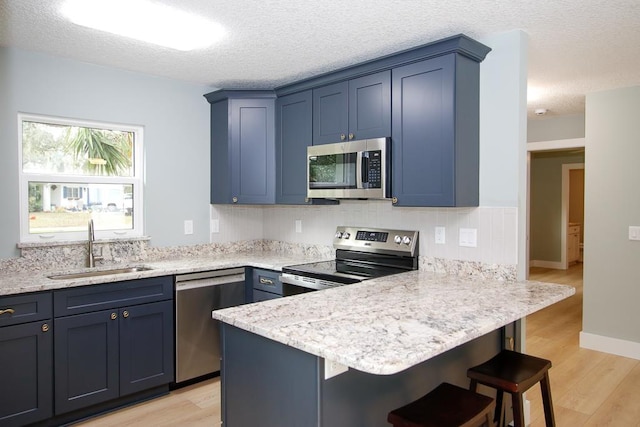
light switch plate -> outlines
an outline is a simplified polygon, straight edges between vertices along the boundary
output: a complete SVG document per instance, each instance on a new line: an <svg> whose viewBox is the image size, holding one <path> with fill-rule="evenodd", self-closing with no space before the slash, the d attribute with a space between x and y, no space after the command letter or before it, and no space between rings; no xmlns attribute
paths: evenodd
<svg viewBox="0 0 640 427"><path fill-rule="evenodd" d="M435 227L435 243L438 244L444 244L446 243L445 232L445 227Z"/></svg>
<svg viewBox="0 0 640 427"><path fill-rule="evenodd" d="M629 232L628 236L629 240L637 241L640 240L640 226L629 226Z"/></svg>
<svg viewBox="0 0 640 427"><path fill-rule="evenodd" d="M193 234L193 221L191 220L185 220L184 223L184 233L185 235L189 235Z"/></svg>
<svg viewBox="0 0 640 427"><path fill-rule="evenodd" d="M302 233L302 221L298 219L299 220L295 220L295 232L298 233Z"/></svg>
<svg viewBox="0 0 640 427"><path fill-rule="evenodd" d="M461 228L459 231L459 246L464 247L477 247L477 229L473 228Z"/></svg>
<svg viewBox="0 0 640 427"><path fill-rule="evenodd" d="M219 233L219 219L211 219L210 224L210 232L213 233Z"/></svg>

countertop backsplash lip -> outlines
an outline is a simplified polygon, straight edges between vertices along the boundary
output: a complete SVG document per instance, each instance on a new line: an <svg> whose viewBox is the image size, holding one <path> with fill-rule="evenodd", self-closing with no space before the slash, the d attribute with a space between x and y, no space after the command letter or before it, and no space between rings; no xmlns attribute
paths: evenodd
<svg viewBox="0 0 640 427"><path fill-rule="evenodd" d="M66 241L53 241L31 242L19 242L15 245L18 249L33 248L45 248L59 246L64 246L87 245L87 240L70 240ZM105 239L96 239L94 243L98 244L137 241L151 241L151 236L136 236L134 237L128 237Z"/></svg>

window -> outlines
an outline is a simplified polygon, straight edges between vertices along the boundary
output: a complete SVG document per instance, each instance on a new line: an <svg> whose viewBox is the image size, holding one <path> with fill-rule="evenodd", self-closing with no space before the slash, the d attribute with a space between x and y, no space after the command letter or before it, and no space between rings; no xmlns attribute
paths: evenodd
<svg viewBox="0 0 640 427"><path fill-rule="evenodd" d="M83 240L87 238L88 220L93 219L97 238L108 238L142 236L142 176L142 128L124 125L96 123L20 114L18 118L19 123L21 240L25 242L71 240Z"/></svg>

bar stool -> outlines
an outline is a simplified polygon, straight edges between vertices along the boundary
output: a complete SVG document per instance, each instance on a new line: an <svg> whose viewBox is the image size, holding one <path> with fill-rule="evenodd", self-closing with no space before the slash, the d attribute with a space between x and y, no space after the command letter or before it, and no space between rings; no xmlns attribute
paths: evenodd
<svg viewBox="0 0 640 427"><path fill-rule="evenodd" d="M467 427L492 426L491 416L494 411L495 405L494 399L448 383L442 383L426 395L404 406L389 412L387 421L395 427Z"/></svg>
<svg viewBox="0 0 640 427"><path fill-rule="evenodd" d="M509 393L512 397L513 414L515 427L524 427L523 393L529 389L538 382L540 383L546 423L546 427L555 427L555 423L548 372L552 365L549 360L536 357L509 350L502 350L499 354L484 363L469 369L467 375L471 379L470 390L475 392L479 383L497 389L496 406L494 420L498 422L498 427L502 427L505 423L504 416L504 392Z"/></svg>

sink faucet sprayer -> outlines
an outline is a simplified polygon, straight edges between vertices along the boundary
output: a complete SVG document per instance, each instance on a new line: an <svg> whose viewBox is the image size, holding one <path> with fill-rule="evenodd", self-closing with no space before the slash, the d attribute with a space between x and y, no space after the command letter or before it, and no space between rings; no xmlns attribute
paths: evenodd
<svg viewBox="0 0 640 427"><path fill-rule="evenodd" d="M103 259L103 256L94 256L94 243L95 239L94 230L94 224L91 218L88 223L88 267L95 267L95 261L98 260L98 261Z"/></svg>

